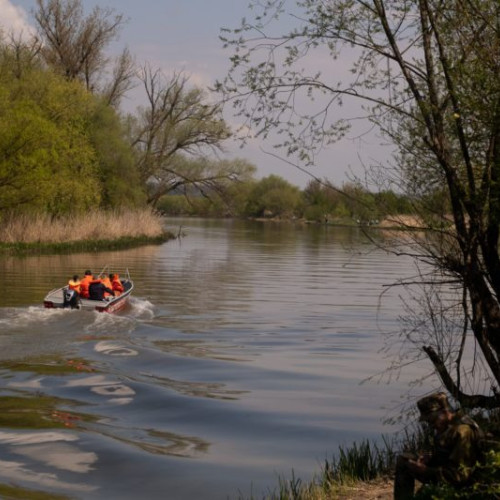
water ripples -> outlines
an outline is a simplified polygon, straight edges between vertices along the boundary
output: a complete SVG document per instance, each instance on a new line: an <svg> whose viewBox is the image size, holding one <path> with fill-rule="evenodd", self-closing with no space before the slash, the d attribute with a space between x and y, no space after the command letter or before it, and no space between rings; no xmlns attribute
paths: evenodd
<svg viewBox="0 0 500 500"><path fill-rule="evenodd" d="M397 291L383 288L406 274L409 262L403 258L387 255L352 229L279 226L245 222L182 220L187 237L164 245L92 255L52 256L0 261L0 270L18 284L30 282L29 300L23 287L11 287L0 303L0 414L7 415L0 430L0 447L4 460L0 475L4 481L82 499L135 498L161 499L168 490L170 499L203 498L207 500L238 496L238 492L264 492L275 486L277 473L289 475L292 468L303 479L317 471L318 465L341 444L360 438L377 438L385 430L381 422L387 404L399 397L404 381L390 387L361 384L362 380L384 369L387 361L378 354L382 344L380 332L396 328L400 305ZM39 305L47 290L83 268L99 269L108 262L113 269L130 268L136 288L129 307L118 315L79 311L45 310ZM15 420L25 418L26 430L14 429ZM192 477L205 478L197 484Z"/></svg>

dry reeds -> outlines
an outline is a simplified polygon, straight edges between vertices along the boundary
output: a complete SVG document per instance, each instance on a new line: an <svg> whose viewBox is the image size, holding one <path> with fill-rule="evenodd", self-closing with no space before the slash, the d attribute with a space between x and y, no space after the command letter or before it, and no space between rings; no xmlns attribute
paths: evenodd
<svg viewBox="0 0 500 500"><path fill-rule="evenodd" d="M158 237L166 232L161 217L153 213L148 209L135 209L137 210L94 211L84 214L61 217L54 217L46 214L34 215L10 215L0 222L0 242L9 244L20 243L60 243L95 240L115 240L126 237L135 238L145 237L150 238Z"/></svg>

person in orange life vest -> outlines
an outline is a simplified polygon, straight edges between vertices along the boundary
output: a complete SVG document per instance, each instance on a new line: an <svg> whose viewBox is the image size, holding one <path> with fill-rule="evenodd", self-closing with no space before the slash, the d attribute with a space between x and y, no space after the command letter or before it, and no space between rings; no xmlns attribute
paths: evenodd
<svg viewBox="0 0 500 500"><path fill-rule="evenodd" d="M68 284L68 288L69 290L73 290L78 294L80 294L80 281L78 275L75 275L69 280Z"/></svg>
<svg viewBox="0 0 500 500"><path fill-rule="evenodd" d="M112 284L110 278L111 277L105 276L102 279L101 277L101 281L107 289L112 290ZM105 298L110 296L111 294L107 292L105 292L104 295Z"/></svg>
<svg viewBox="0 0 500 500"><path fill-rule="evenodd" d="M83 298L89 298L89 287L90 283L93 279L93 276L91 271L86 269L84 277L80 282L80 296Z"/></svg>
<svg viewBox="0 0 500 500"><path fill-rule="evenodd" d="M93 279L89 286L89 300L103 300L107 297L114 294L113 290L105 285L101 279Z"/></svg>
<svg viewBox="0 0 500 500"><path fill-rule="evenodd" d="M110 277L112 285L112 289L115 293L115 296L119 295L124 292L124 288L119 278L119 274L109 274Z"/></svg>

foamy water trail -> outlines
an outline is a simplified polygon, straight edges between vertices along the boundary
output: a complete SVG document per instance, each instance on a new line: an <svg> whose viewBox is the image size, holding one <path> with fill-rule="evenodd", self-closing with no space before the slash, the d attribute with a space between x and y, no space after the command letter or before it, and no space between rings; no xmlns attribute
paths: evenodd
<svg viewBox="0 0 500 500"><path fill-rule="evenodd" d="M68 317L68 314L78 313L78 311L67 309L48 309L41 307L32 306L24 308L7 308L3 309L2 314L3 317L0 317L0 333L6 332L4 329L15 327L28 327L42 323L56 321L58 321L62 318Z"/></svg>
<svg viewBox="0 0 500 500"><path fill-rule="evenodd" d="M140 320L152 320L155 316L155 306L151 302L146 299L139 298L135 297L131 297L130 301L130 305L131 309L128 314L133 317Z"/></svg>

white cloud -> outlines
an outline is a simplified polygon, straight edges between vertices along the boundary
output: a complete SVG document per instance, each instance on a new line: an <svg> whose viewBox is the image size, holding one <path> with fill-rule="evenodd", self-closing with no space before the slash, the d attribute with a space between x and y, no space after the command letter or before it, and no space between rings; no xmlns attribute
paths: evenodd
<svg viewBox="0 0 500 500"><path fill-rule="evenodd" d="M12 5L9 0L0 0L0 10L1 14L0 23L0 29L7 34L14 33L15 35L19 35L23 37L28 37L34 34L35 30L29 23L27 13L23 8Z"/></svg>

